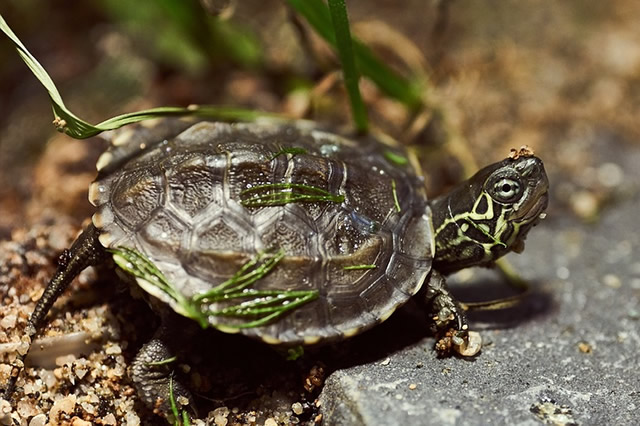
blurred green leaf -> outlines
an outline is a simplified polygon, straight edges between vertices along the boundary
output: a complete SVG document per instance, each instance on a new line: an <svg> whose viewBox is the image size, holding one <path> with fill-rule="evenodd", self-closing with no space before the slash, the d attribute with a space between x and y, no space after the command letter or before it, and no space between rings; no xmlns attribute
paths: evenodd
<svg viewBox="0 0 640 426"><path fill-rule="evenodd" d="M350 100L353 117L357 130L363 133L367 131L368 127L368 120L365 106L362 100L358 84L359 84L360 75L356 67L346 6L344 0L329 0L328 3L335 36L337 49L342 65L345 84Z"/></svg>
<svg viewBox="0 0 640 426"><path fill-rule="evenodd" d="M353 50L359 71L373 81L383 92L405 104L409 108L418 108L423 105L421 85L419 82L407 79L393 71L378 59L368 47L356 39L353 39ZM285 0L293 9L307 20L314 30L332 46L337 49L337 42L333 30L330 11L322 0Z"/></svg>
<svg viewBox="0 0 640 426"><path fill-rule="evenodd" d="M197 0L163 0L136 2L123 2L119 0L101 0L104 9L132 35L149 46L157 61L169 63L174 66L192 71L198 71L211 64L232 62L244 66L252 67L260 64L262 58L259 40L250 32L240 28L232 22L208 15Z"/></svg>

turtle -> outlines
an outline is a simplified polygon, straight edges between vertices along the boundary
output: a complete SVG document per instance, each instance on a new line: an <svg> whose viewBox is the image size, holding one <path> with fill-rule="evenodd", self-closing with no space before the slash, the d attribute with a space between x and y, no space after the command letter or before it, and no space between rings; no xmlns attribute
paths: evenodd
<svg viewBox="0 0 640 426"><path fill-rule="evenodd" d="M162 326L132 361L131 376L141 400L166 414L175 397L194 410L194 401L186 385L174 379L166 361L173 359L184 319L227 333L240 333L273 345L292 346L334 342L354 336L386 320L397 309L415 296L426 312L425 328L469 344L469 329L463 307L448 290L445 276L471 266L491 266L496 259L511 251L521 252L528 232L546 215L549 184L542 161L526 149L486 167L447 193L429 201L424 179L401 146L390 144L383 137L347 137L309 121L260 120L242 123L200 122L167 126L163 131L152 131L144 126L117 134L97 162L98 176L89 189L89 201L97 208L91 222L59 260L59 266L29 318L26 334L30 342L39 331L52 304L74 278L87 267L113 261L121 273L144 290L152 307L161 315ZM14 391L24 356L17 357L5 394L7 398ZM460 354L475 356L476 349Z"/></svg>

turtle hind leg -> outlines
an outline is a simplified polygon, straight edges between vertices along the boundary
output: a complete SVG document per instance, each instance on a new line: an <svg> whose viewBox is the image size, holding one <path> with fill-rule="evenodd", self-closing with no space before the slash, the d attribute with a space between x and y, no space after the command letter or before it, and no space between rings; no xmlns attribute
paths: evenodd
<svg viewBox="0 0 640 426"><path fill-rule="evenodd" d="M64 251L59 260L58 268L46 287L42 296L38 301L27 323L22 341L30 346L34 338L44 324L46 316L54 303L79 273L89 266L97 265L105 259L105 251L98 240L99 232L91 223L74 242L70 249ZM24 366L24 360L28 352L19 353L12 365L11 375L5 388L3 398L10 401L13 393L14 393L18 377Z"/></svg>
<svg viewBox="0 0 640 426"><path fill-rule="evenodd" d="M151 339L140 350L132 363L131 376L138 395L144 404L153 411L166 417L171 411L180 418L184 412L188 412L194 417L197 413L191 391L175 376L176 363L178 351L174 348L184 348L189 346L192 334L187 332L192 324L183 324L184 321L172 312L163 316L162 324Z"/></svg>

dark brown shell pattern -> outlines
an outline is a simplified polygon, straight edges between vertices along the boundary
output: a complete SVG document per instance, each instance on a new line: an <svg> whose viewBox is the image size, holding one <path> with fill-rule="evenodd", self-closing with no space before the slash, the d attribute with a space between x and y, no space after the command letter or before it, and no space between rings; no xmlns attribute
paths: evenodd
<svg viewBox="0 0 640 426"><path fill-rule="evenodd" d="M386 158L383 152L392 149L370 139L353 141L319 129L307 121L290 123L197 123L170 140L159 138L151 143L134 130L120 135L98 162L99 176L90 189L90 200L98 209L92 220L101 233L100 241L107 248L123 246L136 249L150 259L172 284L188 297L214 287L232 276L242 265L261 251L273 248L284 249L285 256L272 271L252 285L258 290L318 290L319 297L267 325L239 330L244 334L260 338L269 343L306 344L352 336L386 319L420 289L430 270L433 251L433 232L422 181L414 175L409 165L398 165ZM345 196L343 201L298 202L275 206L247 207L241 204L241 192L253 186L274 183L304 184ZM233 318L214 317L209 319L213 326L233 324ZM297 148L297 153L274 155L286 148ZM357 265L376 265L371 269L348 269Z"/></svg>

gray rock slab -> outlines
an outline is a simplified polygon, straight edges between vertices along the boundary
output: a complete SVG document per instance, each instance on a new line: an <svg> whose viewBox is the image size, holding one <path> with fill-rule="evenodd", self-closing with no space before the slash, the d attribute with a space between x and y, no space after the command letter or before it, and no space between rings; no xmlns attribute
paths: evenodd
<svg viewBox="0 0 640 426"><path fill-rule="evenodd" d="M481 332L485 343L482 352L473 359L450 358L438 359L433 350L434 338L419 337L394 352L381 352L373 359L339 369L329 376L320 398L325 424L392 425L477 425L491 424L528 425L541 424L620 425L640 423L640 245L640 195L637 189L640 181L640 152L620 151L614 159L624 174L624 180L628 185L623 197L603 212L599 221L591 225L580 222L561 211L551 211L554 215L530 234L524 254L508 258L532 285L533 291L520 306L501 312L470 316L471 327ZM420 327L414 314L403 312L381 334L366 336L383 347L409 327ZM475 286L457 285L460 299L487 296L492 290L491 275L474 273ZM470 278L463 274L458 281Z"/></svg>

